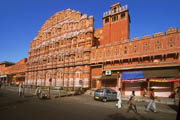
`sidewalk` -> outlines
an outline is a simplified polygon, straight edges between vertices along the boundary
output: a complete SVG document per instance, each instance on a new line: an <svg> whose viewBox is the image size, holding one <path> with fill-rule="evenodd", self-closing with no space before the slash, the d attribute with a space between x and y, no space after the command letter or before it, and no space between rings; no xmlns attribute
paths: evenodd
<svg viewBox="0 0 180 120"><path fill-rule="evenodd" d="M70 91L60 90L50 89L50 94L51 98L55 98L60 97L68 96L76 94L75 92ZM27 87L25 88L24 89L24 94L27 95L35 95L36 88L31 88ZM1 90L2 89L11 91L19 93L18 92L18 87L14 86L2 86ZM41 89L43 92L49 95L49 89L48 88L45 88Z"/></svg>

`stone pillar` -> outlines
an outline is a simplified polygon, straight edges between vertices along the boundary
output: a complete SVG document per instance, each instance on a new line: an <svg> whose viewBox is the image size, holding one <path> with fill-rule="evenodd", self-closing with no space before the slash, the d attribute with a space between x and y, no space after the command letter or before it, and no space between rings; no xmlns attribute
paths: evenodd
<svg viewBox="0 0 180 120"><path fill-rule="evenodd" d="M25 85L28 85L29 79L28 81L29 76L29 72L26 72L25 75Z"/></svg>
<svg viewBox="0 0 180 120"><path fill-rule="evenodd" d="M70 67L69 72L69 87L73 87L75 85L73 84L74 78L74 68L72 67Z"/></svg>
<svg viewBox="0 0 180 120"><path fill-rule="evenodd" d="M64 87L68 87L69 74L69 69L67 68L65 68L64 79Z"/></svg>
<svg viewBox="0 0 180 120"><path fill-rule="evenodd" d="M43 70L43 76L42 80L43 78L42 86L46 86L46 72L47 71Z"/></svg>
<svg viewBox="0 0 180 120"><path fill-rule="evenodd" d="M89 65L85 65L84 68L83 81L82 86L83 88L87 88L90 87L90 66Z"/></svg>
<svg viewBox="0 0 180 120"><path fill-rule="evenodd" d="M36 77L37 81L37 85L40 86L41 86L41 76L40 78L41 71L39 71L35 74L37 74L37 79Z"/></svg>
<svg viewBox="0 0 180 120"><path fill-rule="evenodd" d="M56 86L60 86L60 72L58 68L56 71L56 77L55 75L56 79Z"/></svg>
<svg viewBox="0 0 180 120"><path fill-rule="evenodd" d="M56 85L59 86L63 86L63 82L64 78L63 75L64 77L63 73L64 75L64 70L61 68L57 70L56 79Z"/></svg>
<svg viewBox="0 0 180 120"><path fill-rule="evenodd" d="M52 69L51 78L52 76L52 86L56 86L56 69Z"/></svg>

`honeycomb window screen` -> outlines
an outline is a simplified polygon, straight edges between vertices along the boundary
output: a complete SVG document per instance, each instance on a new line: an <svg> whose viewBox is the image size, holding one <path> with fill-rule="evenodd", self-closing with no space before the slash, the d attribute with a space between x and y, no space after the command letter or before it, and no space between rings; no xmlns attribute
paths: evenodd
<svg viewBox="0 0 180 120"><path fill-rule="evenodd" d="M149 43L147 42L146 41L143 45L143 49L144 51L148 51L149 49Z"/></svg>
<svg viewBox="0 0 180 120"><path fill-rule="evenodd" d="M124 55L127 55L128 53L128 47L126 45L124 48Z"/></svg>
<svg viewBox="0 0 180 120"><path fill-rule="evenodd" d="M161 49L162 47L161 41L160 40L156 40L155 43L155 49Z"/></svg>
<svg viewBox="0 0 180 120"><path fill-rule="evenodd" d="M118 56L119 54L119 49L117 48L115 48L114 53L115 56Z"/></svg>
<svg viewBox="0 0 180 120"><path fill-rule="evenodd" d="M106 57L109 58L111 54L111 52L109 48L106 52Z"/></svg>
<svg viewBox="0 0 180 120"><path fill-rule="evenodd" d="M137 45L134 45L133 48L133 52L136 53L138 52L138 48Z"/></svg>
<svg viewBox="0 0 180 120"><path fill-rule="evenodd" d="M175 38L170 38L168 41L168 47L171 48L175 47L176 43Z"/></svg>

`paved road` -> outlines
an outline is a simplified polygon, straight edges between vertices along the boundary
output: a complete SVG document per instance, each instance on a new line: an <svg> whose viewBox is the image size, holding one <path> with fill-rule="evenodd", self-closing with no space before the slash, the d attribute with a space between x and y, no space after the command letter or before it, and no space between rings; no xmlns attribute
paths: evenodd
<svg viewBox="0 0 180 120"><path fill-rule="evenodd" d="M162 112L155 113L151 112L146 113L142 107L138 107L139 114L135 114L132 110L128 113L125 112L126 108L126 104L124 103L123 109L119 110L115 108L115 103L117 102L109 102L105 103L98 101L94 101L92 97L83 95L84 96L76 96L64 97L55 99L55 98L48 100L40 100L38 99L34 96L27 95L23 98L17 96L17 92L15 92L4 90L0 90L0 120L54 120L121 120L175 120L176 118L176 112L169 112L167 109ZM164 109L166 108L168 107L164 107ZM158 106L161 107L163 106Z"/></svg>

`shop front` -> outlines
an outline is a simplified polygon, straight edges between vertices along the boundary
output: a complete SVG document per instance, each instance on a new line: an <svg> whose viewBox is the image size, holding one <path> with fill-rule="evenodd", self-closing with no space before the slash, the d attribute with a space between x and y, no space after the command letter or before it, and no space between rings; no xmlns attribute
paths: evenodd
<svg viewBox="0 0 180 120"><path fill-rule="evenodd" d="M7 82L7 75L0 75L0 79L3 83Z"/></svg>
<svg viewBox="0 0 180 120"><path fill-rule="evenodd" d="M144 72L145 76L148 80L148 87L149 89L153 88L155 92L155 96L162 97L170 97L172 95L174 88L175 88L174 83L180 81L180 77L179 70L177 69L158 69L154 70L145 70Z"/></svg>
<svg viewBox="0 0 180 120"><path fill-rule="evenodd" d="M138 96L142 96L143 92L143 89L147 87L147 85L145 77L143 71L125 71L123 72L122 73L122 77L121 77L123 85L123 95L129 96L132 95L132 91L135 91L135 95Z"/></svg>
<svg viewBox="0 0 180 120"><path fill-rule="evenodd" d="M118 88L119 79L119 75L108 75L110 76L105 75L103 76L99 79L101 83L101 88L111 88L115 90L119 89Z"/></svg>

